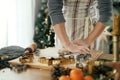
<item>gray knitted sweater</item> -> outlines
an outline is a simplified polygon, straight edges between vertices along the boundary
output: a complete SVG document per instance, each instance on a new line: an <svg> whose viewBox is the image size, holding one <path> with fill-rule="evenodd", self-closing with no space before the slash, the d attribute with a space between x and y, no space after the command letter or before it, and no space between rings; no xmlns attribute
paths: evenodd
<svg viewBox="0 0 120 80"><path fill-rule="evenodd" d="M63 6L63 0L48 0L48 9L50 17L51 17L52 25L58 24L62 22L65 22L65 18L64 18L62 10ZM99 13L100 17L98 21L104 23L105 24L109 21L112 14L112 0L98 0L98 5Z"/></svg>

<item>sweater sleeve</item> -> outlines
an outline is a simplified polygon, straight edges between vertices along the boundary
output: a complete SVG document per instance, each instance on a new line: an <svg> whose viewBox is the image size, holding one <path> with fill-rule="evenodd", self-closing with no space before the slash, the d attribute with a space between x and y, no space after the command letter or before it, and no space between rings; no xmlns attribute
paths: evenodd
<svg viewBox="0 0 120 80"><path fill-rule="evenodd" d="M51 19L51 21L53 26L62 22L66 22L65 21L62 11L63 5L63 0L48 0L48 12Z"/></svg>
<svg viewBox="0 0 120 80"><path fill-rule="evenodd" d="M98 0L98 7L100 16L99 21L100 22L101 22L105 25L107 26L109 22L110 24L112 13L112 0Z"/></svg>

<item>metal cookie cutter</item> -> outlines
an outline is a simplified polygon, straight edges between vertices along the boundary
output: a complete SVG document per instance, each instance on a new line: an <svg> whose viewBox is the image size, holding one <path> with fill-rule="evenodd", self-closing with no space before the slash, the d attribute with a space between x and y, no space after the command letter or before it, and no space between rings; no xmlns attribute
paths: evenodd
<svg viewBox="0 0 120 80"><path fill-rule="evenodd" d="M16 65L12 65L11 70L17 73L19 73L23 72L27 70L28 66L24 64L14 64Z"/></svg>

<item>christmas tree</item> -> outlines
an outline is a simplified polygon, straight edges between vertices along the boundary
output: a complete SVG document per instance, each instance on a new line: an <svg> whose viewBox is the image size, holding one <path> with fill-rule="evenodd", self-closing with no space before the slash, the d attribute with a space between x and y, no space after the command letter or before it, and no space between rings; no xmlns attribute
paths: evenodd
<svg viewBox="0 0 120 80"><path fill-rule="evenodd" d="M42 0L41 3L42 1L41 5L41 9L40 7L39 13L37 17L37 19L35 23L35 27L34 38L34 42L36 42L38 46L38 48L40 48L53 47L54 45L54 31L53 33L50 20L50 16L49 18L48 13L47 0Z"/></svg>

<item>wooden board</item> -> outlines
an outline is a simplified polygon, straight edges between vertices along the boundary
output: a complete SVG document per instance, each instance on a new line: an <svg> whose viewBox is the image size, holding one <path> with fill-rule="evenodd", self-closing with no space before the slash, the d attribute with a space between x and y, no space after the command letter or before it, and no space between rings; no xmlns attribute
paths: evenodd
<svg viewBox="0 0 120 80"><path fill-rule="evenodd" d="M34 60L33 58L34 61L31 63L24 63L25 64L32 68L38 68L46 70L49 70L53 67L48 65L49 64L43 64L39 62L38 63L38 58L41 57L48 57L46 58L54 57L58 57L59 56L58 51L58 49L56 48L46 48L48 49L44 49L40 50L40 54L39 52L40 55L38 56L34 56ZM19 58L15 59L8 62L12 65L17 64L22 64L20 61L19 63ZM68 65L71 69L72 68L76 65L74 64L71 64L67 65L62 65L68 67Z"/></svg>
<svg viewBox="0 0 120 80"><path fill-rule="evenodd" d="M59 56L58 51L60 49L54 48L47 48L45 49L41 49L39 53L41 55L37 56L34 56L34 61L31 63L24 63L26 64L30 67L35 68L39 68L47 70L49 70L53 67L52 66L48 66L48 64L43 64L39 62L38 63L38 58L41 57L48 57L46 58L54 57L58 57ZM107 60L112 59L113 59L113 55L106 54L100 51L91 51L92 55L92 59L94 60L98 59L98 57L101 59L109 59ZM19 62L19 58L15 59L8 62L12 65L15 64L21 64L21 62ZM74 68L75 66L75 64L70 64L68 65L63 65L67 67ZM78 54L73 54L75 56Z"/></svg>

